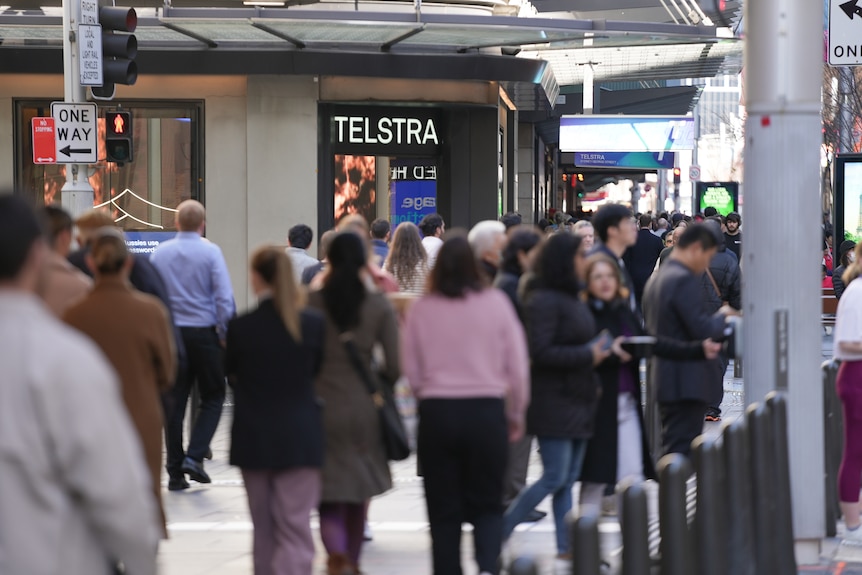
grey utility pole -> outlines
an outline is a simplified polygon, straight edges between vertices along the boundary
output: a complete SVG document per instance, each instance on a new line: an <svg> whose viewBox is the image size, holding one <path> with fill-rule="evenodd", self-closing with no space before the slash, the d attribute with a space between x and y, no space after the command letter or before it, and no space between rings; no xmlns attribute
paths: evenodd
<svg viewBox="0 0 862 575"><path fill-rule="evenodd" d="M852 144L853 108L849 98L855 88L853 72L851 68L846 66L838 68L839 79L838 83L839 101L839 112L840 116L839 127L839 153L851 153L853 149Z"/></svg>
<svg viewBox="0 0 862 575"><path fill-rule="evenodd" d="M771 389L787 392L789 407L789 436L794 532L797 539L796 551L798 563L816 563L825 527L823 475L823 410L821 376L820 278L821 244L819 185L821 132L820 99L823 58L823 4L809 0L758 0L745 2L746 31L745 64L746 122L744 276L744 374L746 403L761 401Z"/></svg>
<svg viewBox="0 0 862 575"><path fill-rule="evenodd" d="M81 12L80 7L80 0L63 0L63 46L64 68L64 102L79 103L86 102L86 88L81 86L80 79L78 53L79 45L77 35ZM74 217L92 208L94 204L94 191L89 182L88 173L88 166L84 164L66 164L66 182L61 189L61 197L62 205Z"/></svg>

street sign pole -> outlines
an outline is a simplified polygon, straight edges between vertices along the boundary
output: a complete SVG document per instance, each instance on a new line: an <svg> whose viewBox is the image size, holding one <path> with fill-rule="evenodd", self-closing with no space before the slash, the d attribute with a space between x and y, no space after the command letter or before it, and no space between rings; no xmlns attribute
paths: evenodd
<svg viewBox="0 0 862 575"><path fill-rule="evenodd" d="M78 29L81 11L80 0L63 0L63 45L64 67L64 101L72 103L81 103L86 102L86 89L80 84ZM94 204L94 191L88 180L88 166L84 164L66 164L66 182L61 189L61 196L62 206L75 217L92 208Z"/></svg>
<svg viewBox="0 0 862 575"><path fill-rule="evenodd" d="M746 403L759 402L786 379L790 425L789 431L793 523L798 563L816 563L825 531L825 502L822 464L824 451L823 432L823 393L816 384L821 379L820 270L823 243L819 199L821 130L820 97L823 59L822 3L805 0L758 0L745 2L745 68L746 72L745 185L750 192L745 198L745 235L742 254L745 282L743 288L744 328L744 375ZM786 375L777 366L783 361L775 344L786 341ZM775 317L787 309L783 331L776 329Z"/></svg>

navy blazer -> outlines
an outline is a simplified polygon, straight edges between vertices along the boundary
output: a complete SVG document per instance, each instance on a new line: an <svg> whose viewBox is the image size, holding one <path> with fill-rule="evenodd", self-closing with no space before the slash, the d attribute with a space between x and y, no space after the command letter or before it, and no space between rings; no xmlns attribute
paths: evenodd
<svg viewBox="0 0 862 575"><path fill-rule="evenodd" d="M272 301L268 299L262 301L257 309L229 322L226 345L226 373L234 392L235 403L230 454L230 463L244 469L255 470L282 470L299 467L321 467L323 460L323 430L320 404L314 392L314 380L322 364L325 323L323 315L315 310L307 309L301 312L302 343L297 343L288 332Z"/></svg>

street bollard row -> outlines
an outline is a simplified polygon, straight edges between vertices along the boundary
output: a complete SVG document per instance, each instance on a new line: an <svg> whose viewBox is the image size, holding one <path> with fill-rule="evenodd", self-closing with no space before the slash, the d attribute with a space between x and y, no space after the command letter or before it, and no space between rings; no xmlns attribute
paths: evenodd
<svg viewBox="0 0 862 575"><path fill-rule="evenodd" d="M659 460L659 527L661 538L659 546L658 571L654 570L655 558L651 557L649 540L650 526L646 493L642 484L631 484L623 487L621 516L623 545L622 558L622 575L689 575L696 572L705 575L797 575L794 551L787 434L787 404L782 395L772 392L764 403L748 406L745 419L726 426L719 439L697 438L693 445L693 470L688 459L679 454L670 454ZM572 542L574 575L602 575L597 517L585 516L570 521ZM693 471L697 474L696 514L691 526L687 512L687 485ZM533 573L522 569L509 573L517 575Z"/></svg>

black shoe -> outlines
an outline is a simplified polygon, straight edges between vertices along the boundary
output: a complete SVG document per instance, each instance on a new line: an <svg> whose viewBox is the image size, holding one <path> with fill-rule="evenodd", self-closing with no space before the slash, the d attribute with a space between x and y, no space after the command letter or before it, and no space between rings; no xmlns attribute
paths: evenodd
<svg viewBox="0 0 862 575"><path fill-rule="evenodd" d="M203 464L192 459L190 457L186 457L183 462L181 468L182 472L188 475L192 479L200 483L211 483L211 479L204 469Z"/></svg>
<svg viewBox="0 0 862 575"><path fill-rule="evenodd" d="M169 478L168 489L170 491L178 491L188 489L190 485L185 479L184 477L179 477L175 478Z"/></svg>
<svg viewBox="0 0 862 575"><path fill-rule="evenodd" d="M541 520L547 516L548 513L535 509L529 513L520 523L532 523L537 522Z"/></svg>

